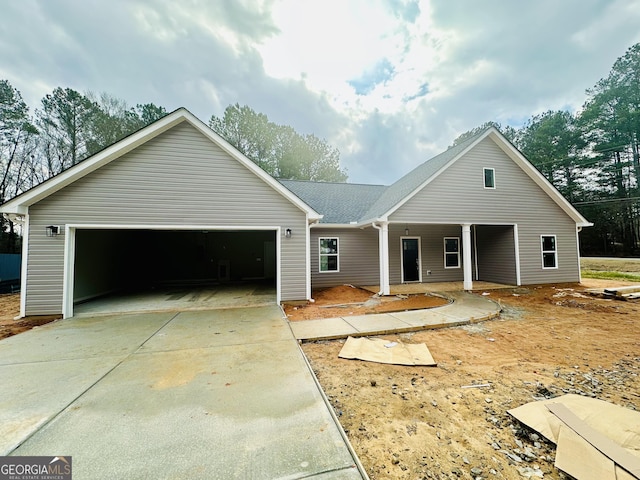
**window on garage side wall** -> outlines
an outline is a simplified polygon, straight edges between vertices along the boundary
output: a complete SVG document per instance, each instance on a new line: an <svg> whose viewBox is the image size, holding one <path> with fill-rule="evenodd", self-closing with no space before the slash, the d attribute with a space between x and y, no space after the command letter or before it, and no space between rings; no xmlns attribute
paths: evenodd
<svg viewBox="0 0 640 480"><path fill-rule="evenodd" d="M557 253L557 244L555 235L542 235L541 238L542 262L542 267L545 269L549 269L558 268Z"/></svg>
<svg viewBox="0 0 640 480"><path fill-rule="evenodd" d="M319 272L339 272L339 239L335 237L321 237L319 240Z"/></svg>

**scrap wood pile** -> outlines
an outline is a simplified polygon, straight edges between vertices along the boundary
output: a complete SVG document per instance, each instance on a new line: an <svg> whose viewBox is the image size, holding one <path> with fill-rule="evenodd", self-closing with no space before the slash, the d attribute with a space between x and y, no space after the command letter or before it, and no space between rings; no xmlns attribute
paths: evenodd
<svg viewBox="0 0 640 480"><path fill-rule="evenodd" d="M627 301L636 300L640 300L640 285L627 285L623 286L619 286L604 288L591 288L584 291L593 296L609 299Z"/></svg>
<svg viewBox="0 0 640 480"><path fill-rule="evenodd" d="M636 300L640 299L640 286L629 286L612 288L608 288L603 290L603 296L606 298L611 298L619 300Z"/></svg>

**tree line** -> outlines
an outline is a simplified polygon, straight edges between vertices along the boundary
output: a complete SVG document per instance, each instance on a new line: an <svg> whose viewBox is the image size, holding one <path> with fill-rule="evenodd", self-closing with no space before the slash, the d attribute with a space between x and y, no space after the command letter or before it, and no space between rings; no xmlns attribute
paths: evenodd
<svg viewBox="0 0 640 480"><path fill-rule="evenodd" d="M573 113L565 110L549 111L531 117L521 128L503 127L498 122L489 122L458 137L454 146L489 126L496 126L576 208L585 218L594 223L593 227L585 228L580 235L582 253L586 255L640 255L640 43L629 48L624 55L616 60L608 75L586 91L586 100L581 109Z"/></svg>
<svg viewBox="0 0 640 480"><path fill-rule="evenodd" d="M458 137L454 145L490 126L496 126L583 215L595 225L582 231L581 238L582 253L589 255L638 255L640 251L640 44L636 44L614 63L608 75L586 91L586 102L577 112L561 110L534 115L520 129L489 122ZM43 98L32 114L18 90L5 80L0 80L0 203L56 175L109 145L166 115L166 108L150 103L130 107L122 100L107 94L80 93L70 88L57 88ZM277 124L248 107L235 104L227 107L221 117L210 117L209 126L268 173L277 178L341 182L347 179L346 172L340 168L339 152L317 136L300 134L291 127ZM0 252L19 252L19 238L12 223L0 217Z"/></svg>
<svg viewBox="0 0 640 480"><path fill-rule="evenodd" d="M107 93L97 94L90 92L83 94L69 88L56 88L42 99L39 107L31 113L20 92L6 80L0 80L0 204L60 173L119 140L166 115L166 108L150 103L129 107L126 102ZM347 181L346 172L340 168L339 151L314 135L301 135L289 126L277 125L247 106L229 105L221 117L212 116L208 125L271 175L278 178L323 181ZM20 252L20 237L13 223L0 215L0 252L14 253Z"/></svg>

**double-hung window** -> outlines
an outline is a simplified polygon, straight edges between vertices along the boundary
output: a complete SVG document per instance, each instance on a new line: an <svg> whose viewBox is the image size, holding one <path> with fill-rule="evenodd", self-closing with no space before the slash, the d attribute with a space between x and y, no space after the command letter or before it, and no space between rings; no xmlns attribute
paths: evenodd
<svg viewBox="0 0 640 480"><path fill-rule="evenodd" d="M444 268L460 268L460 258L459 237L444 237Z"/></svg>
<svg viewBox="0 0 640 480"><path fill-rule="evenodd" d="M542 268L547 269L558 268L557 249L556 235L542 235L541 238L542 262Z"/></svg>
<svg viewBox="0 0 640 480"><path fill-rule="evenodd" d="M323 237L319 239L319 272L339 272L339 243L338 238L327 238Z"/></svg>

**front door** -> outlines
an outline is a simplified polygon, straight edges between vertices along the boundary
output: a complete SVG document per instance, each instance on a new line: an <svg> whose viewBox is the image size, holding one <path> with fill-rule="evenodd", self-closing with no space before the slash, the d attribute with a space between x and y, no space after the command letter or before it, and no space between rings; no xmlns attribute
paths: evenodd
<svg viewBox="0 0 640 480"><path fill-rule="evenodd" d="M420 281L420 237L401 237L402 245L402 282L416 282Z"/></svg>

